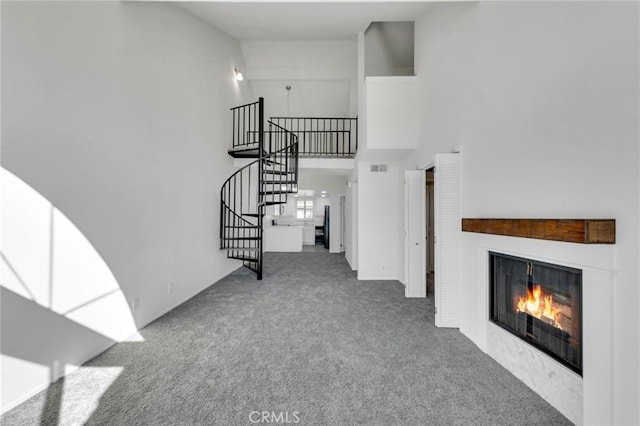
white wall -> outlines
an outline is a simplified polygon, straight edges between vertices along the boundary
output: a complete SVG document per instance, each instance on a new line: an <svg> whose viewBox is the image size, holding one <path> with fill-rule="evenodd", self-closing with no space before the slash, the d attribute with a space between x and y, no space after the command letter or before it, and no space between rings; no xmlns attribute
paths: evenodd
<svg viewBox="0 0 640 426"><path fill-rule="evenodd" d="M359 151L356 159L358 168L358 190L354 218L357 235L356 256L351 255L351 251L348 246L346 252L347 259L356 258L359 279L395 279L405 283L404 204L404 170L415 168L414 162L415 158L410 156L418 145L418 115L416 90L418 81L415 77L367 77L362 85L359 116ZM370 164L389 164L389 173L370 173Z"/></svg>
<svg viewBox="0 0 640 426"><path fill-rule="evenodd" d="M310 173L301 169L299 174L298 187L299 190L312 190L316 192L327 191L332 195L342 195L345 193L347 178L346 176L336 175Z"/></svg>
<svg viewBox="0 0 640 426"><path fill-rule="evenodd" d="M432 163L435 152L449 152L453 146L464 146L462 204L464 217L540 217L615 218L617 222L617 243L612 248L609 264L613 269L613 341L612 358L597 368L612 371L613 394L603 393L608 387L601 377L585 377L585 389L597 393L585 400L584 422L596 421L611 400L613 424L639 424L640 389L638 285L639 185L638 118L639 114L638 75L639 28L638 3L581 2L556 2L552 3L486 3L437 5L416 24L416 67L419 83L421 144L415 165ZM488 320L477 311L470 310L461 317L461 331L482 347ZM469 278L475 268L476 239L464 238L463 243L463 276ZM465 281L463 294L479 297L473 282ZM573 244L564 244L562 250L573 253ZM474 302L463 298L463 307Z"/></svg>
<svg viewBox="0 0 640 426"><path fill-rule="evenodd" d="M358 279L399 279L400 269L398 252L402 247L398 245L401 239L397 236L402 234L402 224L400 214L399 204L403 203L403 192L400 191L403 173L396 162L389 163L388 172L370 172L370 162L360 161L358 167L358 181L357 210L362 213L357 216L358 238L357 260Z"/></svg>
<svg viewBox="0 0 640 426"><path fill-rule="evenodd" d="M265 98L265 117L351 117L349 110L349 96L350 88L349 81L345 79L323 80L308 80L276 79L272 80L250 80L256 96ZM288 85L292 90L285 90Z"/></svg>
<svg viewBox="0 0 640 426"><path fill-rule="evenodd" d="M242 41L241 45L246 61L245 77L253 82L256 96L263 96L266 100L265 108L268 116L287 116L287 85L293 87L289 93L289 110L291 116L310 116L351 117L355 115L357 102L357 45L355 41L337 40L333 41Z"/></svg>
<svg viewBox="0 0 640 426"><path fill-rule="evenodd" d="M357 237L358 233L357 214L358 201L357 192L357 173L355 173L349 177L348 184L346 191L345 206L345 239L344 244L345 258L352 270L357 270Z"/></svg>
<svg viewBox="0 0 640 426"><path fill-rule="evenodd" d="M330 207L330 199L327 197L315 197L314 200L314 216L316 219L320 218L324 218L325 206L329 205Z"/></svg>
<svg viewBox="0 0 640 426"><path fill-rule="evenodd" d="M367 142L363 145L367 149L415 149L418 145L418 126L419 121L417 85L418 81L416 77L366 77L365 84L366 120L363 120L366 126L364 138Z"/></svg>
<svg viewBox="0 0 640 426"><path fill-rule="evenodd" d="M218 250L219 187L234 168L226 152L230 131L228 107L252 100L250 86L233 80L233 68L244 65L239 44L173 5L156 3L108 2L2 3L2 166L37 191L30 199L51 210L56 232L50 239L3 239L3 283L29 276L23 284L25 296L3 289L2 326L2 411L54 380L66 364L78 364L108 347L115 339L54 307L72 299L89 317L98 315L100 305L93 301L94 276L75 273L84 270L83 258L92 258L105 276L112 275L115 291L122 293L124 310L100 312L115 322L129 318L139 328L223 277L238 266ZM67 275L46 268L46 264L15 257L27 253L45 253L57 261L59 243L66 260ZM75 245L60 240L59 229L68 229ZM3 229L14 231L15 227L3 208ZM47 284L48 298L27 296ZM68 247L83 251L73 257ZM25 319L29 328L15 326ZM139 301L132 313L132 299ZM26 246L10 245L17 240ZM19 268L9 269L7 262Z"/></svg>
<svg viewBox="0 0 640 426"><path fill-rule="evenodd" d="M358 68L357 73L357 105L358 127L358 151L359 153L367 149L367 133L368 123L367 101L367 97L365 81L365 36L363 32L358 34L357 43L357 64Z"/></svg>
<svg viewBox="0 0 640 426"><path fill-rule="evenodd" d="M358 100L359 148L356 160L358 169L353 180L354 188L357 180L357 191L347 193L354 199L355 205L352 212L356 233L346 245L345 256L353 268L358 270L358 279L396 279L404 282L404 263L405 255L404 232L404 170L416 167L410 157L418 145L418 101L416 92L418 81L416 77L365 77L366 57L370 52L365 47L367 36L361 33L358 37L358 71L360 96ZM389 164L389 173L370 173L370 164Z"/></svg>

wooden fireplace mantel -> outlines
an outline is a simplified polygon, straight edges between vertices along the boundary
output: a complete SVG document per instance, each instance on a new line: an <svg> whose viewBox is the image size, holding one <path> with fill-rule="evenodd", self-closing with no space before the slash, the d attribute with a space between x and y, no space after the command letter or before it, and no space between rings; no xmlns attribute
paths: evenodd
<svg viewBox="0 0 640 426"><path fill-rule="evenodd" d="M462 231L498 235L566 242L586 244L615 244L615 219L482 219L462 218Z"/></svg>

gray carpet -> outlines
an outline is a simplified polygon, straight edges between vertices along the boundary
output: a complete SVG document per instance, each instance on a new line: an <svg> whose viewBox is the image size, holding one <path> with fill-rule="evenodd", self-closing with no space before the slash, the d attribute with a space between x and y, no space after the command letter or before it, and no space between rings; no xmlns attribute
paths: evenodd
<svg viewBox="0 0 640 426"><path fill-rule="evenodd" d="M455 330L439 329L434 327L432 299L404 299L404 287L396 281L358 281L341 255L324 253L266 254L264 281L260 282L247 269L238 270L140 331L145 341L119 343L72 374L3 416L3 425L39 424L172 425L180 424L249 425L252 411L272 411L300 424L332 425L353 424L382 425L534 425L568 425L569 421Z"/></svg>

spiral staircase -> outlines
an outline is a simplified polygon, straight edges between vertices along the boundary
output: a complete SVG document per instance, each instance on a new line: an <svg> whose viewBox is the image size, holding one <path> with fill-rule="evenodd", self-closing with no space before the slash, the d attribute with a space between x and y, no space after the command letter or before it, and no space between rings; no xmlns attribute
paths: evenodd
<svg viewBox="0 0 640 426"><path fill-rule="evenodd" d="M221 249L226 250L228 258L240 260L244 266L255 272L258 280L262 280L263 262L263 222L267 206L286 204L289 194L297 193L298 175L298 139L296 135L283 127L271 121L265 123L264 114L264 99L260 97L257 102L232 108L233 122L232 148L228 152L232 157L249 159L249 163L240 168L227 179L221 188L220 235Z"/></svg>

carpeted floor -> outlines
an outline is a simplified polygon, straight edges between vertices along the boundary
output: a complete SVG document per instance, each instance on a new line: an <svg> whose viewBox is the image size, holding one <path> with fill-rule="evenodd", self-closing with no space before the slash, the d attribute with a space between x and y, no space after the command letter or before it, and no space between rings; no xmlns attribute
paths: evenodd
<svg viewBox="0 0 640 426"><path fill-rule="evenodd" d="M317 244L315 245L303 245L302 253L303 252L310 252L329 253L329 250L322 245Z"/></svg>
<svg viewBox="0 0 640 426"><path fill-rule="evenodd" d="M262 411L268 412L268 420L302 424L433 425L555 425L570 424L568 420L480 350L456 330L438 329L433 325L433 299L405 299L403 286L397 281L358 281L341 255L324 253L267 254L263 282L245 269L238 270L140 331L144 341L120 343L2 417L3 425L62 424L151 425L201 424L206 425L243 425L262 418Z"/></svg>

